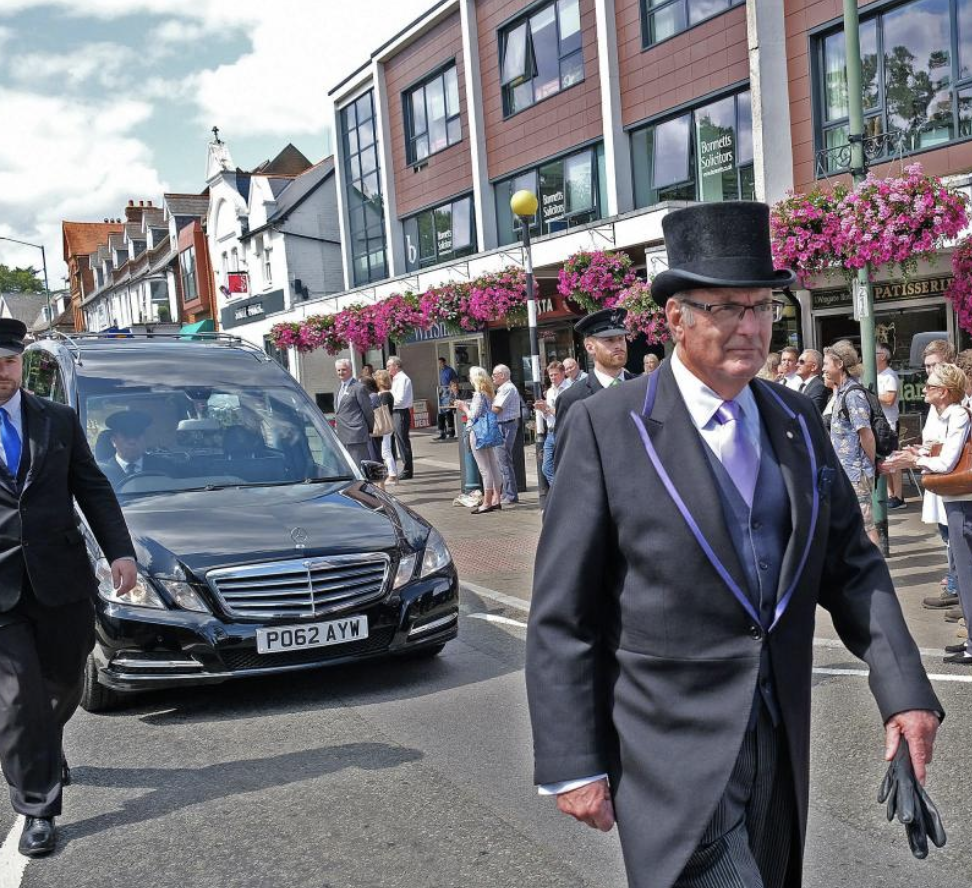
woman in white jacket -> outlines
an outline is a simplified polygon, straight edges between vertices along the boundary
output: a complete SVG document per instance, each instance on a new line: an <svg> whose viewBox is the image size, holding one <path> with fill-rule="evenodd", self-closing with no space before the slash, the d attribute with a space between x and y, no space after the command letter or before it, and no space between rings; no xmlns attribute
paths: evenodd
<svg viewBox="0 0 972 888"><path fill-rule="evenodd" d="M940 452L932 456L930 447L911 448L896 454L885 463L882 471L892 471L906 467L917 467L928 473L949 473L954 469L962 453L970 428L970 414L962 403L966 395L967 378L964 372L954 364L940 363L932 369L925 387L925 401L931 405L939 426ZM966 617L972 614L972 494L959 496L941 496L948 527L949 544L957 576L959 601ZM972 639L960 644L946 646L945 662L972 665Z"/></svg>

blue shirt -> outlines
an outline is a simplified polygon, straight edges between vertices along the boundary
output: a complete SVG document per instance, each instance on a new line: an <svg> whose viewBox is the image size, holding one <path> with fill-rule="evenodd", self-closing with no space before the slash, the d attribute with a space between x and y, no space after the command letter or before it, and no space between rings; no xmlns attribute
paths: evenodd
<svg viewBox="0 0 972 888"><path fill-rule="evenodd" d="M439 383L440 387L447 388L452 381L458 379L458 376L455 370L451 366L447 365L439 370Z"/></svg>

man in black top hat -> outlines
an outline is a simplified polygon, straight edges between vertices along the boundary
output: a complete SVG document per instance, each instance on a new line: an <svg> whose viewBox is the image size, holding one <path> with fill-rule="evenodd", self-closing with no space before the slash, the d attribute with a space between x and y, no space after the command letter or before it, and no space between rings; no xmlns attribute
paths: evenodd
<svg viewBox="0 0 972 888"><path fill-rule="evenodd" d="M582 317L573 328L584 337L584 346L594 363L594 371L579 379L558 397L556 408L557 426L561 429L568 412L573 404L632 377L624 368L627 361L627 332L624 323L627 312L621 308L602 310ZM559 450L559 441L554 458Z"/></svg>
<svg viewBox="0 0 972 888"><path fill-rule="evenodd" d="M670 213L662 220L670 266L653 280L652 294L665 309L676 350L655 372L574 404L557 442L557 483L551 487L537 556L527 644L526 677L534 736L535 780L565 814L606 831L617 821L631 888L800 888L808 802L813 634L817 604L828 609L843 643L870 665L870 686L885 725L886 755L891 758L904 735L918 779L923 780L942 711L905 623L884 558L866 536L855 495L811 401L799 393L755 378L767 356L777 309L771 291L792 284L793 273L772 268L768 206L754 202L704 203Z"/></svg>
<svg viewBox="0 0 972 888"><path fill-rule="evenodd" d="M99 464L102 471L117 491L126 478L146 473L157 473L168 474L168 465L165 461L146 452L147 448L145 434L152 422L151 416L138 410L123 410L111 414L105 421L115 453L111 459Z"/></svg>
<svg viewBox="0 0 972 888"><path fill-rule="evenodd" d="M27 818L18 849L27 856L40 856L53 850L55 842L54 817L60 814L62 787L70 776L65 763L62 770L62 731L80 701L84 663L94 643L94 601L98 586L74 509L75 499L110 567L111 581L118 595L126 595L136 583L136 568L132 543L114 493L94 460L76 413L70 407L39 398L21 389L25 325L12 319L0 319L0 764L10 788L13 809Z"/></svg>

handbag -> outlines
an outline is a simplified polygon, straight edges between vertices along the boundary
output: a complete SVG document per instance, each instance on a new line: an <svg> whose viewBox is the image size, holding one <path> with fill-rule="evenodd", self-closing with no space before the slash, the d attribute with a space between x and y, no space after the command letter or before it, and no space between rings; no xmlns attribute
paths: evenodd
<svg viewBox="0 0 972 888"><path fill-rule="evenodd" d="M374 410L374 421L371 436L378 438L393 433L394 427L391 412L386 404L382 404Z"/></svg>
<svg viewBox="0 0 972 888"><path fill-rule="evenodd" d="M472 423L472 430L475 436L475 450L484 449L498 446L504 443L504 438L496 417L488 407L483 414Z"/></svg>
<svg viewBox="0 0 972 888"><path fill-rule="evenodd" d="M956 464L950 472L944 473L925 472L922 476L922 484L923 488L941 496L966 496L972 494L972 437L967 433L963 448ZM937 442L931 446L931 455L936 456L940 454L942 446L941 442Z"/></svg>

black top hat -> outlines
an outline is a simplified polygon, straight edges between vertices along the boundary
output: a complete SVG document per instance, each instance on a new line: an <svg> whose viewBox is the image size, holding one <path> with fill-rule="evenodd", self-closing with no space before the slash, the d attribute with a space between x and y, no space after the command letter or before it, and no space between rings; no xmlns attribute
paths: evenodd
<svg viewBox="0 0 972 888"><path fill-rule="evenodd" d="M21 354L25 350L24 338L27 332L27 327L23 322L12 318L0 318L0 357L12 356Z"/></svg>
<svg viewBox="0 0 972 888"><path fill-rule="evenodd" d="M122 410L114 413L107 417L106 422L107 429L127 437L136 437L144 433L152 422L152 416L137 410Z"/></svg>
<svg viewBox="0 0 972 888"><path fill-rule="evenodd" d="M664 217L662 224L668 257L668 268L653 279L651 287L652 295L659 304L676 293L690 289L740 287L781 289L795 284L796 276L791 270L774 270L770 242L769 206L753 201L728 201L717 203L703 203L672 212Z"/></svg>
<svg viewBox="0 0 972 888"><path fill-rule="evenodd" d="M604 309L587 315L574 324L574 329L584 337L591 336L604 338L627 335L629 331L625 328L624 323L627 313L624 308L615 308L611 309Z"/></svg>

